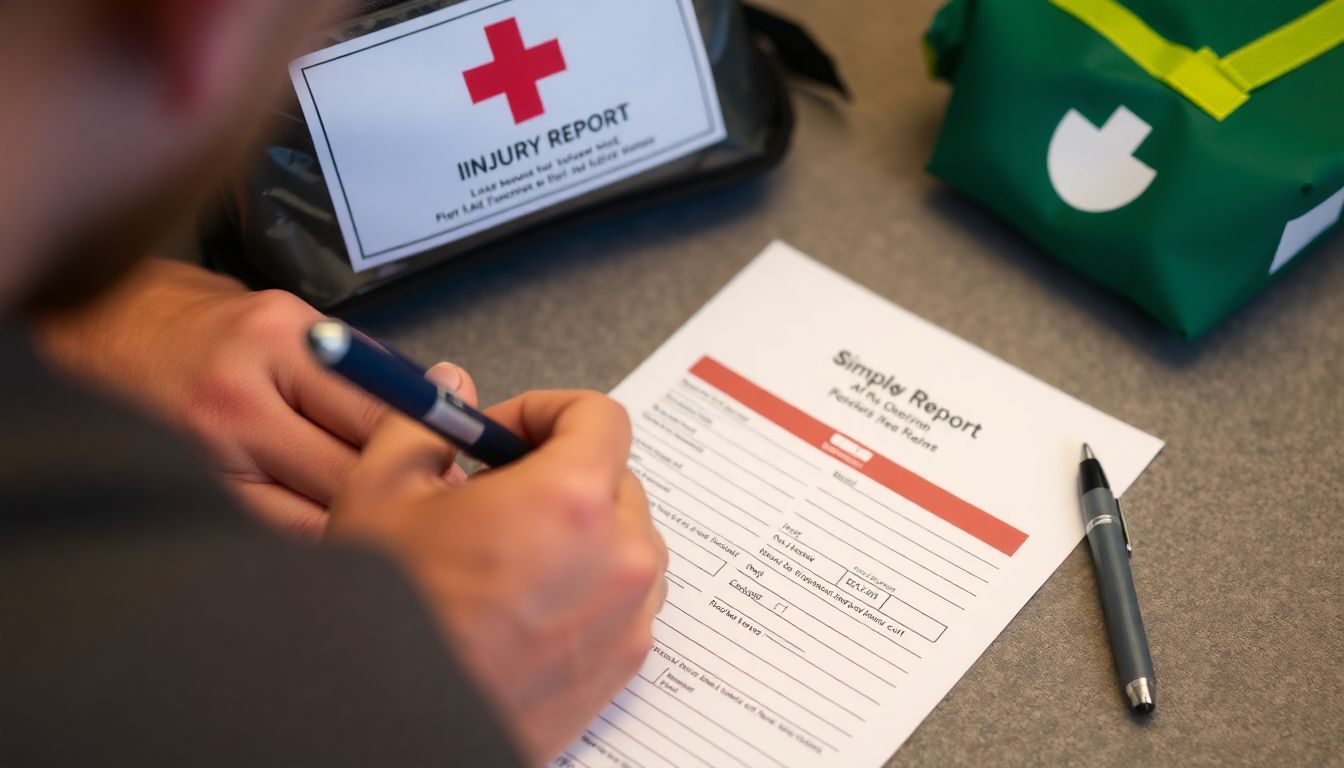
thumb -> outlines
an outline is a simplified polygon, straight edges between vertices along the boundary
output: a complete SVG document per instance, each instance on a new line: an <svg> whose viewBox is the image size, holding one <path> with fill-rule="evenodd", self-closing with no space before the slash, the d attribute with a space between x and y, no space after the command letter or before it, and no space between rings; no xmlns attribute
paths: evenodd
<svg viewBox="0 0 1344 768"><path fill-rule="evenodd" d="M431 367L426 373L426 379L438 386L454 392L458 398L472 407L476 407L478 403L478 393L472 377L462 367L446 362L441 362ZM455 447L450 445L448 468L444 476L451 486L462 486L467 480L467 475L464 469L456 463L458 451Z"/></svg>
<svg viewBox="0 0 1344 768"><path fill-rule="evenodd" d="M463 368L452 363L440 362L429 369L426 373L426 377L431 383L454 392L462 401L474 407L478 406L478 392L473 379Z"/></svg>
<svg viewBox="0 0 1344 768"><path fill-rule="evenodd" d="M362 527L386 522L386 510L405 509L411 504L448 487L443 475L452 462L455 451L447 442L424 427L399 414L388 413L370 437L330 509L333 528Z"/></svg>

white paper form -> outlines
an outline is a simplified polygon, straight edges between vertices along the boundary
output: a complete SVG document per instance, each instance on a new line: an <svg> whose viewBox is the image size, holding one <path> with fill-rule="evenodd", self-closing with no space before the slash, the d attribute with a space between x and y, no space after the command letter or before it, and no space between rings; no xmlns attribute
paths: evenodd
<svg viewBox="0 0 1344 768"><path fill-rule="evenodd" d="M655 646L640 672L556 762L557 766L877 766L898 748L1083 537L1076 487L1081 443L1088 442L1103 461L1116 492L1122 494L1162 447L1161 441L1081 403L894 305L778 242L761 255L614 391L635 423L631 468L644 482L654 519L671 550L668 604L654 622Z"/></svg>

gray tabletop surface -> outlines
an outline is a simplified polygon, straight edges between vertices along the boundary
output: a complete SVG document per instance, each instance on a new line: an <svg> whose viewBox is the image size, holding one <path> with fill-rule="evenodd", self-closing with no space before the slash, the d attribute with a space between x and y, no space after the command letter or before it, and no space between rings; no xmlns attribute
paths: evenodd
<svg viewBox="0 0 1344 768"><path fill-rule="evenodd" d="M1078 547L891 760L891 765L1344 765L1344 526L1339 521L1344 490L1344 239L1338 236L1301 259L1277 285L1198 342L1182 341L1128 305L1057 265L1012 229L924 173L949 92L924 75L918 37L936 8L935 0L775 0L769 4L805 22L834 52L857 97L850 105L800 87L794 91L799 121L793 150L777 170L754 180L564 232L458 274L431 278L391 300L353 313L353 319L425 362L450 358L472 371L487 403L526 389L564 387L611 389L772 239L783 239L896 303L1101 409L1165 439L1168 446L1125 500L1137 541L1133 566L1160 682L1160 709L1147 721L1122 710L1087 551Z"/></svg>

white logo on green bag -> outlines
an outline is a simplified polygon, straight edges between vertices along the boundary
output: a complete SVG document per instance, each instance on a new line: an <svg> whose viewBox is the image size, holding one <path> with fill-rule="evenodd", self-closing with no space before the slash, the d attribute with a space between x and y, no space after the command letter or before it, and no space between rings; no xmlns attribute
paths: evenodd
<svg viewBox="0 0 1344 768"><path fill-rule="evenodd" d="M1077 111L1071 108L1057 126L1050 143L1047 156L1047 169L1053 187L1063 201L1079 211L1094 213L1114 211L1131 203L1144 193L1157 175L1155 170L1132 156L1152 130L1151 126L1122 105L1098 128Z"/></svg>

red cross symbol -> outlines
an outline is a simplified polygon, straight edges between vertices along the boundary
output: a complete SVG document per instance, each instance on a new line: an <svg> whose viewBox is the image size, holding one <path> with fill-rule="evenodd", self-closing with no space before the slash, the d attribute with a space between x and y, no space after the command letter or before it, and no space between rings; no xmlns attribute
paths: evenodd
<svg viewBox="0 0 1344 768"><path fill-rule="evenodd" d="M511 18L485 27L485 33L495 59L491 62L463 72L467 87L474 105L502 94L506 96L516 125L543 114L545 110L537 83L542 79L565 71L567 66L558 41L554 39L531 48L525 48L516 18Z"/></svg>

